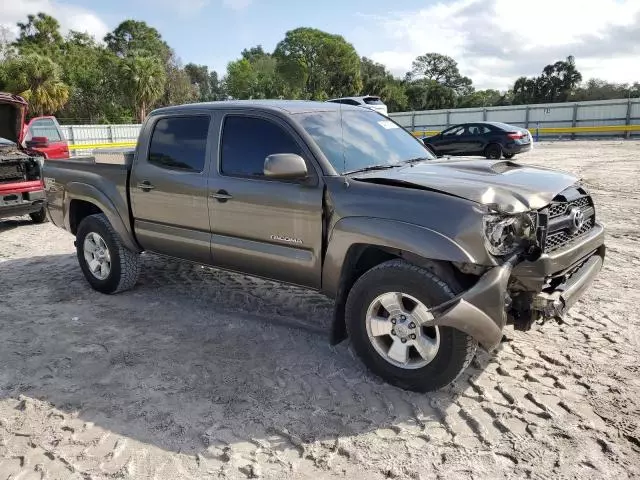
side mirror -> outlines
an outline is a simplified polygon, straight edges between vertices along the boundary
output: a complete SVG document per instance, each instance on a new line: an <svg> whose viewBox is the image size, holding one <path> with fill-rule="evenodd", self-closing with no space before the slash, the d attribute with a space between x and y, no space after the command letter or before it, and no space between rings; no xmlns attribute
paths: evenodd
<svg viewBox="0 0 640 480"><path fill-rule="evenodd" d="M307 166L303 158L297 154L285 153L280 154L273 154L266 157L264 164L264 173L265 177L277 179L302 179L308 176Z"/></svg>
<svg viewBox="0 0 640 480"><path fill-rule="evenodd" d="M25 145L29 148L45 148L49 146L49 142L47 137L41 136L43 137L32 137L32 139L25 142Z"/></svg>

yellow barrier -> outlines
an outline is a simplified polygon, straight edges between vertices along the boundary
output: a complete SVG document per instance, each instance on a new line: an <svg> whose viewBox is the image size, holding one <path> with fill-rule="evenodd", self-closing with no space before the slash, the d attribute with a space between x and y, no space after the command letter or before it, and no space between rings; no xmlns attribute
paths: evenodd
<svg viewBox="0 0 640 480"><path fill-rule="evenodd" d="M136 142L116 142L114 143L103 143L87 144L83 144L69 145L69 149L76 150L80 150L108 148L136 147Z"/></svg>
<svg viewBox="0 0 640 480"><path fill-rule="evenodd" d="M537 132L541 134L574 133L597 133L620 132L631 132L640 131L640 125L610 125L606 126L596 126L574 127L543 127L538 129L534 128L527 129L533 134ZM430 130L426 130L422 131L413 131L412 134L419 137L433 135L440 133L440 131Z"/></svg>

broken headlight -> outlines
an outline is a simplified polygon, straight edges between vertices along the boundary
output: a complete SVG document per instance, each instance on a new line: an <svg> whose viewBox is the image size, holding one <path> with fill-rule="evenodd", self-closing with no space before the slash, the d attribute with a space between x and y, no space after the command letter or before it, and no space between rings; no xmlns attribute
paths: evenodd
<svg viewBox="0 0 640 480"><path fill-rule="evenodd" d="M526 249L532 244L536 242L537 214L530 212L520 214L510 215L489 214L484 216L484 237L485 245L489 253L496 256L502 256L512 254L521 248Z"/></svg>

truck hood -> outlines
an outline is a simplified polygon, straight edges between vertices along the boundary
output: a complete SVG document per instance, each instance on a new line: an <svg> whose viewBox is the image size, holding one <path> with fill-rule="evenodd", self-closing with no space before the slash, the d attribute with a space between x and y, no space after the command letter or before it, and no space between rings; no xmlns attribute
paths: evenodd
<svg viewBox="0 0 640 480"><path fill-rule="evenodd" d="M486 206L492 210L507 213L516 213L542 208L550 203L557 194L578 182L577 177L554 170L523 165L508 161L474 160L457 160L427 161L395 168L353 174L352 178L364 182L427 189L463 198Z"/></svg>
<svg viewBox="0 0 640 480"><path fill-rule="evenodd" d="M4 138L17 144L21 143L25 117L27 108L27 102L21 97L7 93L0 93L0 137Z"/></svg>

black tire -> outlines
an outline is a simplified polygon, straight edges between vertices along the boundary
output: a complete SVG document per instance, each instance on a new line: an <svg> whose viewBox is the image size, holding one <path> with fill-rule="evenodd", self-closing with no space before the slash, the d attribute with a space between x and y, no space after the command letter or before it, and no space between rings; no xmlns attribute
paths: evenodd
<svg viewBox="0 0 640 480"><path fill-rule="evenodd" d="M504 153L503 155L505 159L511 159L516 155L513 153L509 153L511 154Z"/></svg>
<svg viewBox="0 0 640 480"><path fill-rule="evenodd" d="M91 287L100 292L107 294L113 294L128 290L134 287L139 276L140 264L139 254L126 249L123 245L119 236L115 231L104 214L94 214L83 219L78 228L76 236L76 247L78 261L85 277ZM103 239L107 246L111 259L111 268L107 277L102 280L98 278L91 272L84 255L84 242L87 235L92 232L96 233Z"/></svg>
<svg viewBox="0 0 640 480"><path fill-rule="evenodd" d="M492 143L494 144L489 144L485 149L485 157L488 159L495 159L497 160L501 158L503 153L502 151L502 147L498 144Z"/></svg>
<svg viewBox="0 0 640 480"><path fill-rule="evenodd" d="M47 217L45 207L42 207L42 209L36 212L29 214L30 217L34 224L41 224L46 222L47 221Z"/></svg>
<svg viewBox="0 0 640 480"><path fill-rule="evenodd" d="M467 367L475 355L477 343L472 337L458 330L448 327L438 327L440 332L440 344L438 352L430 363L421 368L407 369L393 365L377 352L369 338L366 326L366 315L368 307L379 295L394 291L405 293L419 300L427 307L436 306L454 297L454 289L430 271L399 260L391 260L369 270L358 279L349 293L345 313L346 325L354 350L368 368L387 382L404 389L420 392L437 390L453 382Z"/></svg>

